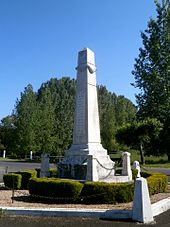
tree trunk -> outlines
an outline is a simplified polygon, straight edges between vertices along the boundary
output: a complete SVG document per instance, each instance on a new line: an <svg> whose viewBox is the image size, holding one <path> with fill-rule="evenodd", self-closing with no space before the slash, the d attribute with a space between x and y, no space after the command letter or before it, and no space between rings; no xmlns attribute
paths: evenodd
<svg viewBox="0 0 170 227"><path fill-rule="evenodd" d="M145 160L144 153L143 145L144 144L140 143L139 150L140 150L141 162L143 164L145 164Z"/></svg>

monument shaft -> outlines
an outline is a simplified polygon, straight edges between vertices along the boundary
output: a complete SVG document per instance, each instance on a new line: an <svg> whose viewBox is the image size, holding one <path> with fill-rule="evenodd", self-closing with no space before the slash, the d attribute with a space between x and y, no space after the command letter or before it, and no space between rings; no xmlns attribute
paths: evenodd
<svg viewBox="0 0 170 227"><path fill-rule="evenodd" d="M96 80L96 70L95 63L94 54L91 50L87 48L79 52L78 58L77 77L76 103L75 117L74 120L73 143L73 144L86 145L90 143L101 143L100 134L99 120L98 105L97 95Z"/></svg>

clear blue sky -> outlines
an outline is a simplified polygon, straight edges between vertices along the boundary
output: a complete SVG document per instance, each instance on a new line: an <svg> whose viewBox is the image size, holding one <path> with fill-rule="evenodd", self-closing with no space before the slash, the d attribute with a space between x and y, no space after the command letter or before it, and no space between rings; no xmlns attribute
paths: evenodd
<svg viewBox="0 0 170 227"><path fill-rule="evenodd" d="M97 71L97 83L106 86L109 91L114 92L118 95L123 95L135 103L134 93L138 92L129 84L134 81L131 71L133 70L134 60L138 55L138 50L142 45L142 41L139 32L144 30L150 17L155 17L156 12L155 7L154 0L0 0L0 119L12 113L17 98L20 98L20 94L30 82L36 92L42 83L53 77L61 78L63 76L76 77L77 52L87 46L95 52Z"/></svg>

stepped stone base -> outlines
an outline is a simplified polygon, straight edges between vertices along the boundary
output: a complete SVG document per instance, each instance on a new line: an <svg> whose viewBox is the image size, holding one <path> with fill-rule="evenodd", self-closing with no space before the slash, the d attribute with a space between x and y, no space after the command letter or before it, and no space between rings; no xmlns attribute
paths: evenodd
<svg viewBox="0 0 170 227"><path fill-rule="evenodd" d="M108 154L107 156L107 151L103 148L101 144L90 144L86 145L72 145L70 149L69 150L65 152L65 156L63 160L59 163L58 164L58 173L60 178L77 179L81 180L94 181L111 181L111 180L115 175L115 164L110 158Z"/></svg>

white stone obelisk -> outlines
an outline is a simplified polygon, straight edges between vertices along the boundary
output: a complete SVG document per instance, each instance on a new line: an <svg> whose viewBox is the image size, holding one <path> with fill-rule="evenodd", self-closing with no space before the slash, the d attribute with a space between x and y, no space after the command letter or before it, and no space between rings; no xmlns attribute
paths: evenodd
<svg viewBox="0 0 170 227"><path fill-rule="evenodd" d="M100 130L99 120L98 103L97 95L96 78L96 70L94 54L90 49L86 48L79 52L78 56L77 77L76 101L76 107L74 121L73 144L71 149L80 151L81 148L84 151L86 151L86 154L91 154L93 155L96 151L106 155L107 151L103 149L101 145Z"/></svg>
<svg viewBox="0 0 170 227"><path fill-rule="evenodd" d="M100 131L99 117L98 104L97 94L96 79L96 70L94 53L89 48L85 48L78 53L77 79L76 92L76 102L74 118L73 143L70 149L66 151L64 159L59 167L59 173L61 170L61 177L64 171L68 178L70 174L76 178L89 178L86 180L105 178L106 175L112 175L114 172L114 163L112 162L107 154L107 150L104 149L101 144ZM91 170L87 167L86 169L84 165L88 165L87 160L92 160L93 164L93 157L96 161L95 162L96 169L92 163L88 166L93 166L93 170ZM96 170L96 176L91 176L90 172L95 173ZM88 157L90 154L91 158Z"/></svg>

